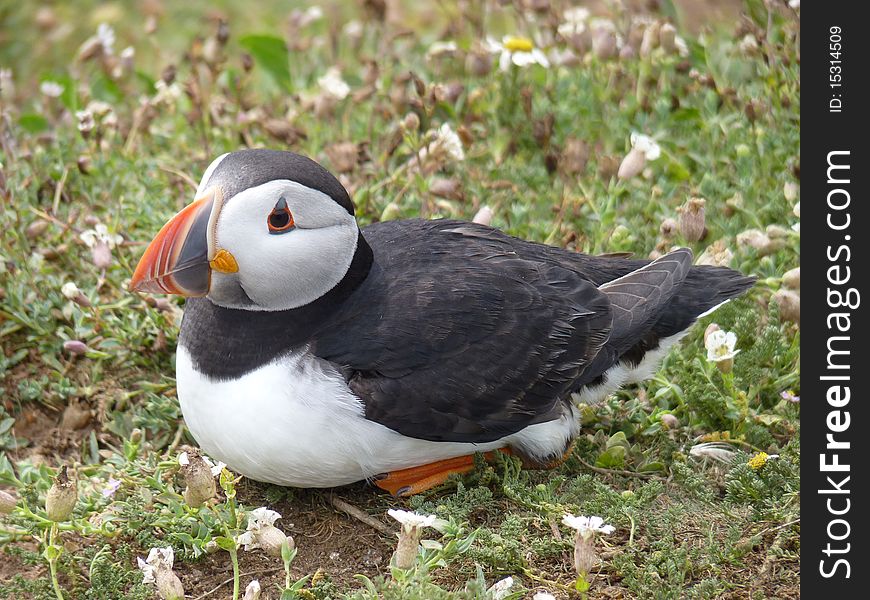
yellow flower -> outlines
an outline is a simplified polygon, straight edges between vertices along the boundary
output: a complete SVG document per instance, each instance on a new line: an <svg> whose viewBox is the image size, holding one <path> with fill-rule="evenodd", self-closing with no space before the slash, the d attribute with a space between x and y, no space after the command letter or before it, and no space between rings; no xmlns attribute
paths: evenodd
<svg viewBox="0 0 870 600"><path fill-rule="evenodd" d="M510 51L515 52L519 51L522 52L531 52L534 47L532 40L522 37L508 36L503 42L505 48Z"/></svg>
<svg viewBox="0 0 870 600"><path fill-rule="evenodd" d="M768 460L778 458L778 455L769 455L763 451L758 453L748 460L747 464L753 470L757 471L764 467L768 461Z"/></svg>

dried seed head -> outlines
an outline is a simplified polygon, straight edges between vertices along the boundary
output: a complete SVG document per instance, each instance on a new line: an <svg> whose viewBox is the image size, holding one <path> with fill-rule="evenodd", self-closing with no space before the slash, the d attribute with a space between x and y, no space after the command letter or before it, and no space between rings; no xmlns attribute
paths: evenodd
<svg viewBox="0 0 870 600"><path fill-rule="evenodd" d="M81 174L86 175L90 173L91 167L91 158L86 155L80 155L77 160L77 167Z"/></svg>
<svg viewBox="0 0 870 600"><path fill-rule="evenodd" d="M682 237L689 242L695 242L700 240L706 235L705 208L705 200L701 198L691 198L686 204L678 209L679 215L679 227Z"/></svg>
<svg viewBox="0 0 870 600"><path fill-rule="evenodd" d="M112 262L112 252L110 246L106 243L102 242L98 242L91 248L92 262L97 268L104 269L108 268Z"/></svg>
<svg viewBox="0 0 870 600"><path fill-rule="evenodd" d="M9 514L16 508L17 504L17 498L11 494L5 491L0 490L0 514Z"/></svg>
<svg viewBox="0 0 870 600"><path fill-rule="evenodd" d="M189 462L181 467L181 473L187 486L183 494L184 498L188 505L195 508L201 506L216 495L215 479L211 472L211 468L205 461L199 452L192 450L187 453Z"/></svg>
<svg viewBox="0 0 870 600"><path fill-rule="evenodd" d="M624 180L629 179L641 173L646 163L646 155L640 148L632 148L623 160L619 166L617 174L618 178Z"/></svg>
<svg viewBox="0 0 870 600"><path fill-rule="evenodd" d="M620 162L617 156L603 155L598 158L598 169L597 169L599 177L604 181L609 181L612 177L617 175L620 168Z"/></svg>
<svg viewBox="0 0 870 600"><path fill-rule="evenodd" d="M733 254L726 244L725 239L720 239L715 242L706 248L696 261L696 265L721 266L730 266L733 259Z"/></svg>
<svg viewBox="0 0 870 600"><path fill-rule="evenodd" d="M67 467L63 466L60 470L46 496L45 505L48 519L52 521L58 522L67 521L74 509L77 502L77 485L74 472L72 478L70 478Z"/></svg>
<svg viewBox="0 0 870 600"><path fill-rule="evenodd" d="M258 580L253 580L246 586L244 594L243 600L259 600L261 595L261 587Z"/></svg>
<svg viewBox="0 0 870 600"><path fill-rule="evenodd" d="M491 223L493 215L492 209L488 206L482 206L478 211L473 218L473 222L475 223L489 226Z"/></svg>
<svg viewBox="0 0 870 600"><path fill-rule="evenodd" d="M772 300L776 302L779 306L781 318L786 321L793 322L800 326L800 296L796 293L790 290L784 289L780 289L773 295Z"/></svg>
<svg viewBox="0 0 870 600"><path fill-rule="evenodd" d="M738 234L736 239L738 246L745 247L751 247L758 251L759 256L765 256L771 254L785 246L785 239L772 239L765 233L757 229L750 229Z"/></svg>
<svg viewBox="0 0 870 600"><path fill-rule="evenodd" d="M674 414L666 413L661 415L660 419L662 424L664 428L670 430L675 429L680 426L679 420Z"/></svg>
<svg viewBox="0 0 870 600"><path fill-rule="evenodd" d="M414 567L422 535L422 528L417 528L410 530L403 528L399 535L399 539L393 560L396 567L402 569L410 569Z"/></svg>
<svg viewBox="0 0 870 600"><path fill-rule="evenodd" d="M413 112L409 112L403 119L401 123L402 127L405 131L412 132L417 131L420 126L420 120L418 115Z"/></svg>
<svg viewBox="0 0 870 600"><path fill-rule="evenodd" d="M254 60L251 54L245 52L241 54L241 58L242 66L243 70L247 73L251 72L254 66Z"/></svg>
<svg viewBox="0 0 870 600"><path fill-rule="evenodd" d="M585 172L589 156L589 148L585 141L578 138L570 137L565 140L565 145L559 160L559 167L564 174L571 176L575 176Z"/></svg>
<svg viewBox="0 0 870 600"><path fill-rule="evenodd" d="M641 57L648 57L659 44L660 30L660 26L658 22L653 22L647 26L644 32L639 51Z"/></svg>
<svg viewBox="0 0 870 600"><path fill-rule="evenodd" d="M491 72L493 64L493 59L491 54L486 52L476 51L468 54L465 66L469 74L479 77L487 76Z"/></svg>
<svg viewBox="0 0 870 600"><path fill-rule="evenodd" d="M156 570L155 578L157 590L160 596L164 600L184 600L185 593L181 581L171 568L161 567Z"/></svg>
<svg viewBox="0 0 870 600"><path fill-rule="evenodd" d="M790 230L784 227L779 225L771 224L766 227L765 231L768 236L773 240L779 239L786 238L790 235Z"/></svg>
<svg viewBox="0 0 870 600"><path fill-rule="evenodd" d="M800 267L796 267L788 271L784 274L782 278L783 284L786 288L793 290L800 290Z"/></svg>
<svg viewBox="0 0 870 600"><path fill-rule="evenodd" d="M676 29L671 23L666 23L661 26L659 33L659 41L661 48L670 54L677 53L676 36Z"/></svg>
<svg viewBox="0 0 870 600"><path fill-rule="evenodd" d="M756 99L752 99L745 104L744 111L750 122L754 122L764 115L766 111L765 107L762 101Z"/></svg>
<svg viewBox="0 0 870 600"><path fill-rule="evenodd" d="M358 165L360 156L360 150L357 144L353 142L341 142L327 147L325 151L335 172L342 173L349 173L355 170Z"/></svg>
<svg viewBox="0 0 870 600"><path fill-rule="evenodd" d="M675 233L678 227L677 221L672 218L667 218L660 224L660 232L663 238L667 239L671 239Z"/></svg>
<svg viewBox="0 0 870 600"><path fill-rule="evenodd" d="M289 544L291 549L295 547L295 543L292 537L287 536L283 531L273 525L265 525L259 529L255 535L258 545L268 554L277 558L281 558L281 549L285 543Z"/></svg>
<svg viewBox="0 0 870 600"><path fill-rule="evenodd" d="M599 28L594 31L592 35L592 49L594 54L600 59L605 60L614 57L617 51L617 39L615 34L612 30L605 28Z"/></svg>
<svg viewBox="0 0 870 600"><path fill-rule="evenodd" d="M594 537L585 538L579 530L575 535L574 558L574 564L576 572L580 575L586 576L598 561L598 556L594 547Z"/></svg>
<svg viewBox="0 0 870 600"><path fill-rule="evenodd" d="M451 200L462 200L464 196L460 181L455 178L433 178L428 190L435 196Z"/></svg>
<svg viewBox="0 0 870 600"><path fill-rule="evenodd" d="M49 225L48 221L40 220L36 220L29 225L25 230L25 234L28 239L37 239L45 232Z"/></svg>

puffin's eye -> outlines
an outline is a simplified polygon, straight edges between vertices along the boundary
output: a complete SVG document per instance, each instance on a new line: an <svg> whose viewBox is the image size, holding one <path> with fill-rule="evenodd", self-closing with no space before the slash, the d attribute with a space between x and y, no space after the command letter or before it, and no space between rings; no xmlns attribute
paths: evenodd
<svg viewBox="0 0 870 600"><path fill-rule="evenodd" d="M281 234L291 230L296 226L292 214L288 207L286 201L282 196L279 200L267 218L267 222L270 234Z"/></svg>

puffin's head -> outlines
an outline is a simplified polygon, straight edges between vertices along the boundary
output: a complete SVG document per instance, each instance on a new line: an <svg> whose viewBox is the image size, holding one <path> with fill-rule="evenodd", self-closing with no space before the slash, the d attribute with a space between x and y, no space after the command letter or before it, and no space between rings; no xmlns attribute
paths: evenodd
<svg viewBox="0 0 870 600"><path fill-rule="evenodd" d="M145 251L132 277L130 289L136 291L178 294L189 297L206 296L217 305L248 310L285 310L307 305L332 290L347 275L361 238L354 216L354 207L345 189L332 174L310 159L290 152L259 149L238 151L220 156L211 163L200 182L195 200L176 215L163 227Z"/></svg>

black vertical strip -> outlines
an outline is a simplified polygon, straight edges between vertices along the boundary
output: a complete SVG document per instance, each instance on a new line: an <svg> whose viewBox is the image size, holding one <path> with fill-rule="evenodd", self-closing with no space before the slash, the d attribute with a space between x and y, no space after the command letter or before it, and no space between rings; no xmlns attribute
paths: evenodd
<svg viewBox="0 0 870 600"><path fill-rule="evenodd" d="M870 252L869 219L866 207L870 194L867 142L870 101L866 79L870 44L863 2L805 2L802 8L801 53L802 125L802 236L803 306L801 408L802 413L801 556L802 595L807 598L867 598L870 573L868 566L868 498L870 486L870 439L867 392L867 312L870 308L868 256Z"/></svg>

